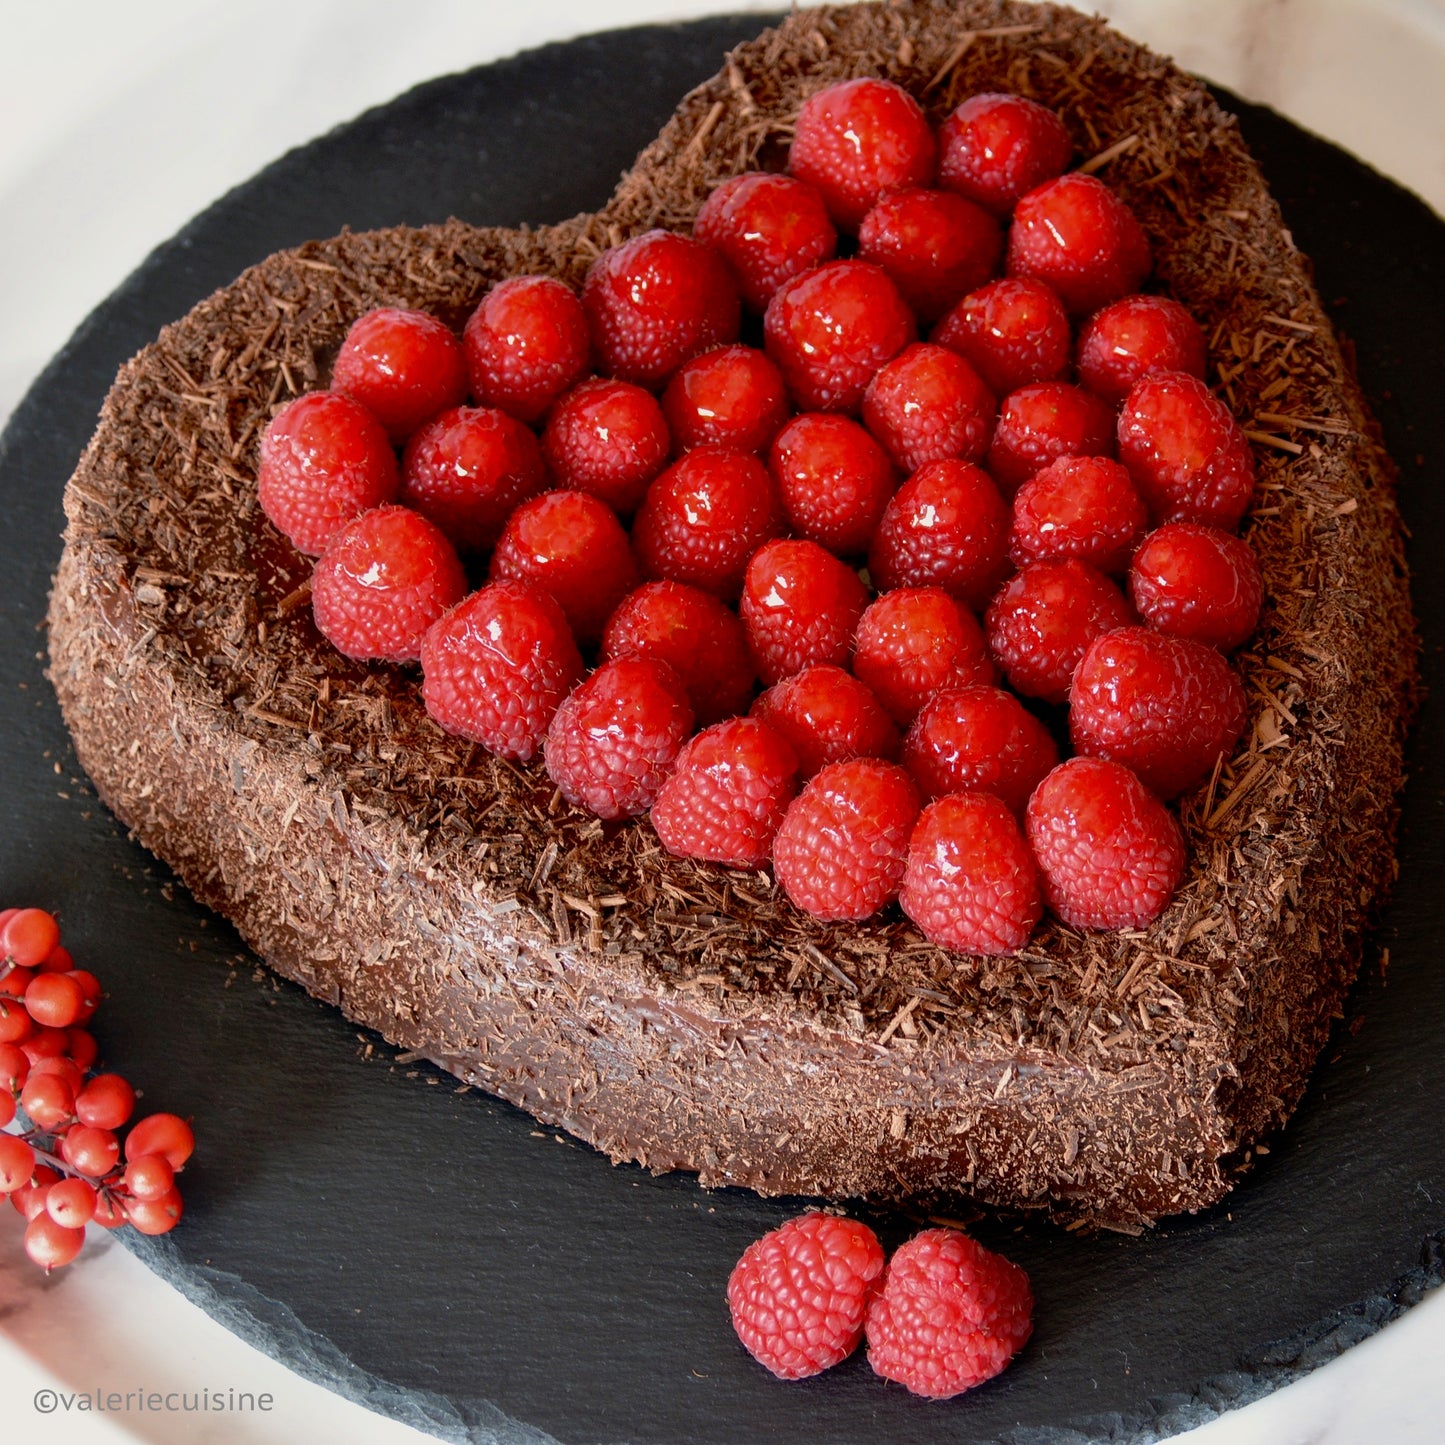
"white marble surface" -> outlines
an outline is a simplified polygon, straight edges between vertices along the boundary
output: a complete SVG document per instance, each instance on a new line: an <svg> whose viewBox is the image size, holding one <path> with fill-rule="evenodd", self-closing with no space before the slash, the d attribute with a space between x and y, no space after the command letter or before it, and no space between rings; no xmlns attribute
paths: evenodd
<svg viewBox="0 0 1445 1445"><path fill-rule="evenodd" d="M264 0L70 0L66 4L0 0L0 424L69 333L153 248L214 198L287 149L424 79L567 36L629 23L779 6L778 0L535 0L524 7L472 0ZM324 1433L369 1445L430 1439L310 1385L234 1338L101 1235L74 1266L47 1280L22 1257L15 1217L6 1209L0 1228L0 1438L70 1442L283 1445ZM1445 0L1096 0L1124 29L1249 98L1268 102L1410 185L1445 214ZM1436 1445L1445 1435L1445 1291L1439 1291L1392 1326L1297 1384L1178 1439L1180 1445ZM272 1396L271 1411L245 1414L31 1414L43 1390L232 1390Z"/></svg>

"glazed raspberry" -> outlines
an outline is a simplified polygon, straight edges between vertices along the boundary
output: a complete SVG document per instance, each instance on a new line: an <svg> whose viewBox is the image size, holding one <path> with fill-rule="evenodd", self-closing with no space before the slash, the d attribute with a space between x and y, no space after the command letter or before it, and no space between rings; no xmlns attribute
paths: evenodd
<svg viewBox="0 0 1445 1445"><path fill-rule="evenodd" d="M1095 568L1074 558L1028 564L1002 588L986 613L985 624L991 652L1013 688L1021 694L1054 703L1068 701L1074 669L1088 647L1099 635L1132 623L1136 618L1118 586Z"/></svg>
<svg viewBox="0 0 1445 1445"><path fill-rule="evenodd" d="M1250 444L1226 406L1198 379L1182 373L1159 373L1140 380L1126 398L1118 419L1119 458L1127 468L1157 523L1189 521L1235 531L1252 500L1255 474Z"/></svg>
<svg viewBox="0 0 1445 1445"><path fill-rule="evenodd" d="M1168 905L1183 876L1187 852L1175 818L1126 766L1095 757L1075 757L1061 764L1039 786L1027 807L1026 824L1028 838L1038 863L1048 907L1065 923L1079 929L1147 928Z"/></svg>
<svg viewBox="0 0 1445 1445"><path fill-rule="evenodd" d="M558 484L594 495L622 516L631 516L642 502L649 484L664 468L670 452L670 436L659 402L646 390L630 383L606 379L590 379L571 389L556 403L548 417L541 441L546 462Z"/></svg>
<svg viewBox="0 0 1445 1445"><path fill-rule="evenodd" d="M964 792L938 799L923 810L909 841L907 861L899 897L902 908L931 943L964 953L994 956L1013 954L1027 943L1043 912L1037 870L1017 820L1004 801L987 792Z"/></svg>
<svg viewBox="0 0 1445 1445"><path fill-rule="evenodd" d="M901 188L931 185L933 181L937 150L933 133L918 103L903 88L882 79L862 78L831 85L810 97L800 109L789 154L789 172L818 188L835 223L853 231L884 194Z"/></svg>
<svg viewBox="0 0 1445 1445"><path fill-rule="evenodd" d="M521 761L529 760L541 745L556 709L584 672L582 661L562 610L552 597L526 581L493 582L475 592L428 629L422 643L423 699L428 713L445 731L473 740L497 755Z"/></svg>
<svg viewBox="0 0 1445 1445"><path fill-rule="evenodd" d="M819 662L845 665L851 656L853 635L869 597L858 573L818 544L805 539L771 541L758 549L748 564L739 608L758 676L767 686Z"/></svg>
<svg viewBox="0 0 1445 1445"><path fill-rule="evenodd" d="M1089 646L1076 669L1071 695L1070 732L1077 753L1114 760L1132 769L1148 788L1166 800L1207 779L1222 756L1227 758L1242 734L1248 718L1246 695L1238 675L1220 653L1202 643L1138 627L1125 627L1102 635Z"/></svg>
<svg viewBox="0 0 1445 1445"><path fill-rule="evenodd" d="M880 367L916 338L916 321L892 281L878 268L857 260L827 262L778 288L763 318L766 351L781 370L796 405L803 410L856 412L867 386Z"/></svg>
<svg viewBox="0 0 1445 1445"><path fill-rule="evenodd" d="M989 475L974 465L954 458L925 464L892 497L878 526L869 557L869 573L879 592L898 587L938 586L975 609L983 608L1008 574L1007 542L1010 519L1008 509Z"/></svg>
<svg viewBox="0 0 1445 1445"><path fill-rule="evenodd" d="M1176 521L1151 532L1136 553L1129 571L1129 592L1142 620L1160 631L1199 641L1226 653L1244 643L1256 629L1263 598L1263 583L1259 565L1249 544L1239 537L1197 524Z"/></svg>
<svg viewBox="0 0 1445 1445"><path fill-rule="evenodd" d="M984 209L948 191L913 189L886 194L864 217L859 232L859 257L884 269L921 322L932 323L945 314L961 297L988 282L998 271L1003 249L1003 235L997 220Z"/></svg>
<svg viewBox="0 0 1445 1445"><path fill-rule="evenodd" d="M752 718L731 718L704 730L685 745L650 814L663 846L676 856L703 858L737 868L759 869L768 861L775 833L797 789L797 759L789 743L767 724Z"/></svg>
<svg viewBox="0 0 1445 1445"><path fill-rule="evenodd" d="M458 407L436 418L413 435L404 452L401 500L437 524L461 552L481 552L493 546L513 508L542 490L547 474L536 436L520 422L498 409Z"/></svg>
<svg viewBox="0 0 1445 1445"><path fill-rule="evenodd" d="M1023 97L1004 93L982 93L970 97L954 110L939 128L939 184L1002 216L1007 215L1025 194L1066 171L1074 148L1064 124L1051 109Z"/></svg>
<svg viewBox="0 0 1445 1445"><path fill-rule="evenodd" d="M268 519L304 554L319 555L338 528L367 509L395 501L401 484L396 458L384 427L359 403L333 392L312 392L289 402L269 423L262 438L257 478L258 500Z"/></svg>
<svg viewBox="0 0 1445 1445"><path fill-rule="evenodd" d="M705 201L694 222L694 237L721 252L739 281L744 303L756 312L763 312L778 287L802 272L835 256L837 235L818 190L792 177L751 171L722 182Z"/></svg>
<svg viewBox="0 0 1445 1445"><path fill-rule="evenodd" d="M1071 313L1083 316L1137 289L1149 272L1152 261L1148 239L1134 214L1106 185L1090 175L1071 173L1037 187L1018 201L1009 234L1006 270L1010 276L1033 276L1050 284Z"/></svg>
<svg viewBox="0 0 1445 1445"><path fill-rule="evenodd" d="M312 576L312 609L317 629L344 655L359 660L406 662L418 659L423 634L438 617L465 595L466 577L455 551L441 531L417 513L402 506L384 506L363 513L337 532L316 564Z"/></svg>
<svg viewBox="0 0 1445 1445"><path fill-rule="evenodd" d="M653 230L604 252L591 267L583 285L582 302L588 318L594 349L605 371L616 378L655 388L660 387L681 364L702 351L737 340L740 323L740 301L736 282L720 254L693 238L662 230Z"/></svg>
<svg viewBox="0 0 1445 1445"><path fill-rule="evenodd" d="M995 398L965 359L944 347L915 342L879 370L865 392L862 407L863 421L902 472L911 473L928 462L954 457L979 462L988 450L996 408Z"/></svg>
<svg viewBox="0 0 1445 1445"><path fill-rule="evenodd" d="M874 438L859 424L838 414L813 412L796 416L775 436L768 458L789 528L842 556L864 554L896 484L896 476L887 456Z"/></svg>
<svg viewBox="0 0 1445 1445"><path fill-rule="evenodd" d="M903 875L908 841L921 807L917 789L909 774L896 764L871 758L833 763L816 774L790 806L774 840L773 860L776 879L796 907L823 920L863 920L896 898Z"/></svg>
<svg viewBox="0 0 1445 1445"><path fill-rule="evenodd" d="M662 406L675 450L681 452L703 445L714 445L741 452L761 452L767 447L790 414L784 382L777 368L760 349L736 345L709 351L684 364L674 375L663 393Z"/></svg>
<svg viewBox="0 0 1445 1445"><path fill-rule="evenodd" d="M1002 396L1030 383L1062 379L1070 364L1072 337L1068 317L1056 293L1043 282L1025 276L995 280L964 297L935 328L930 339L964 356L996 395Z"/></svg>
<svg viewBox="0 0 1445 1445"><path fill-rule="evenodd" d="M530 424L540 420L552 403L585 374L590 363L590 338L587 319L578 296L563 282L546 276L521 276L508 279L493 288L475 309L464 328L463 341L472 396L479 404L498 408Z"/></svg>
<svg viewBox="0 0 1445 1445"><path fill-rule="evenodd" d="M554 491L535 497L517 507L508 520L490 560L489 577L492 581L516 579L532 582L558 601L577 640L584 646L598 641L608 618L622 599L638 585L639 578L627 535L614 513L600 500L580 491Z"/></svg>
<svg viewBox="0 0 1445 1445"><path fill-rule="evenodd" d="M653 482L634 522L632 540L643 576L685 582L730 601L738 596L749 559L759 546L781 531L781 518L772 481L764 465L755 457L703 446L685 454Z"/></svg>
<svg viewBox="0 0 1445 1445"><path fill-rule="evenodd" d="M1034 561L1057 560L1074 557L1110 575L1123 575L1148 526L1147 511L1124 466L1106 457L1062 457L1041 470L1022 486L1014 499L1009 556L1020 568Z"/></svg>
<svg viewBox="0 0 1445 1445"><path fill-rule="evenodd" d="M1153 295L1129 295L1107 306L1089 318L1080 331L1077 349L1079 380L1083 386L1113 402L1120 403L1139 379L1160 371L1180 371L1203 380L1206 361L1205 339L1198 323L1186 308L1171 298Z"/></svg>
<svg viewBox="0 0 1445 1445"><path fill-rule="evenodd" d="M972 613L942 589L902 587L881 595L867 607L856 630L853 673L873 690L881 703L902 726L909 725L929 698L943 689L996 681L996 675L980 625Z"/></svg>
<svg viewBox="0 0 1445 1445"><path fill-rule="evenodd" d="M642 657L626 657L604 663L562 701L549 724L544 749L546 771L568 802L607 820L642 814L651 807L680 750L692 732L693 717L681 679L666 664Z"/></svg>
<svg viewBox="0 0 1445 1445"><path fill-rule="evenodd" d="M601 651L604 661L632 654L652 658L671 666L684 683L697 722L701 727L746 711L753 694L755 672L747 650L745 631L737 614L712 595L685 584L663 580L644 584L621 602L604 628Z"/></svg>
<svg viewBox="0 0 1445 1445"><path fill-rule="evenodd" d="M862 757L895 760L901 747L898 730L868 685L833 664L819 664L803 669L772 686L755 701L750 713L776 729L793 747L799 761L799 776L807 779L829 764Z"/></svg>
<svg viewBox="0 0 1445 1445"><path fill-rule="evenodd" d="M928 800L959 792L982 792L995 795L1020 817L1033 789L1058 761L1058 750L1048 730L1014 695L994 686L977 685L947 689L935 695L920 711L904 742L903 762Z"/></svg>
<svg viewBox="0 0 1445 1445"><path fill-rule="evenodd" d="M1110 405L1092 393L1062 382L1041 382L1023 387L1003 398L985 465L1003 493L1011 498L1025 481L1063 456L1112 456L1114 452L1115 413Z"/></svg>
<svg viewBox="0 0 1445 1445"><path fill-rule="evenodd" d="M333 364L331 390L350 396L365 407L380 421L396 444L404 441L422 424L465 401L467 393L466 362L461 342L446 325L426 312L379 307L360 316L350 327Z"/></svg>
<svg viewBox="0 0 1445 1445"><path fill-rule="evenodd" d="M749 1353L779 1378L791 1380L812 1376L844 1360L861 1341L866 1303L874 1282L884 1271L884 1251L869 1227L850 1219L817 1212L794 1218L748 1247L729 1277L727 1293L734 1330Z"/></svg>

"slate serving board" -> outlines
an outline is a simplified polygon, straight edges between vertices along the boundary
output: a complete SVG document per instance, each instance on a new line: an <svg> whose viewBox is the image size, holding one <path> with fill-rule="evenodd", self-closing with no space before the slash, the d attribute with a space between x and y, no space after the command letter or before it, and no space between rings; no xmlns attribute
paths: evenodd
<svg viewBox="0 0 1445 1445"><path fill-rule="evenodd" d="M721 1291L741 1249L799 1207L623 1167L422 1065L409 1065L325 1007L264 974L227 926L198 907L110 818L80 777L42 667L44 596L59 551L60 495L117 366L195 301L271 250L339 230L459 217L479 223L549 222L597 205L684 92L765 21L749 16L598 35L427 84L283 158L199 216L99 307L36 383L0 440L0 499L10 541L0 579L0 901L57 908L74 952L110 989L97 1030L105 1055L146 1090L147 1104L193 1115L201 1148L185 1179L186 1221L164 1241L129 1241L158 1271L241 1334L316 1380L451 1440L592 1442L1156 1440L1266 1392L1366 1336L1445 1276L1445 979L1434 955L1445 930L1437 821L1445 790L1439 710L1427 704L1415 737L1402 836L1400 885L1377 942L1349 1015L1290 1128L1224 1206L1137 1237L1074 1238L1046 1226L988 1219L974 1232L1027 1267L1038 1298L1036 1334L1018 1364L995 1382L949 1405L923 1403L875 1379L861 1354L828 1376L785 1388L747 1359L731 1334ZM1231 100L1347 337L1402 472L1429 686L1441 689L1445 574L1432 555L1445 524L1443 224L1408 193L1276 116ZM890 1247L916 1226L901 1214L868 1215Z"/></svg>

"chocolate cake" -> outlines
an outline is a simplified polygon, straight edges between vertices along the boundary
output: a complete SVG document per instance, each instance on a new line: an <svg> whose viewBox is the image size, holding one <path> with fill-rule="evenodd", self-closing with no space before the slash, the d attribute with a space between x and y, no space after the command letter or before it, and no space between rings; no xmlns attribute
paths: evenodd
<svg viewBox="0 0 1445 1445"><path fill-rule="evenodd" d="M1234 124L1199 83L1096 21L1062 9L996 0L914 0L802 11L730 55L718 76L690 94L601 211L537 230L480 229L457 223L344 235L267 258L176 322L122 370L65 495L69 526L50 611L52 676L81 761L116 814L277 970L387 1037L622 1159L764 1191L885 1198L958 1197L1129 1226L1214 1202L1293 1108L1361 959L1363 931L1394 869L1392 837L1416 649L1390 466L1299 254ZM1050 921L1018 957L976 961L931 946L896 909L871 924L819 923L793 908L768 879L669 857L646 822L605 825L565 806L539 766L510 765L443 733L425 717L415 670L351 664L321 640L309 619L308 568L260 515L254 481L259 435L279 402L321 384L349 323L377 304L427 308L458 326L491 284L512 273L545 271L578 284L601 249L654 226L686 228L713 185L742 168L777 165L800 102L823 84L867 72L897 80L938 120L969 93L1007 88L1059 110L1084 157L1135 208L1156 246L1156 280L1204 324L1214 380L1255 442L1260 482L1246 530L1267 579L1264 619L1238 658L1253 716L1237 754L1181 805L1190 870L1170 909L1148 930L1083 934Z"/></svg>

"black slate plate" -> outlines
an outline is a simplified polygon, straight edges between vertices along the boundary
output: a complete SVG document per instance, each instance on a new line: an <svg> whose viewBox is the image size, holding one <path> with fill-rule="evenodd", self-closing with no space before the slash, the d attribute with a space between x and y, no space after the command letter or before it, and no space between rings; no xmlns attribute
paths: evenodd
<svg viewBox="0 0 1445 1445"><path fill-rule="evenodd" d="M730 1333L721 1291L745 1244L798 1208L621 1167L424 1067L409 1066L295 989L261 975L231 930L202 910L120 831L81 780L42 669L44 593L59 550L60 494L118 364L202 296L269 251L336 230L459 217L482 223L547 222L599 204L684 91L714 71L725 48L762 28L755 15L598 36L428 84L287 156L197 218L96 311L30 391L0 442L0 496L11 541L0 580L0 873L4 899L59 909L71 947L111 990L98 1030L106 1056L145 1088L148 1104L193 1114L201 1150L186 1177L187 1220L167 1240L134 1244L154 1267L236 1330L310 1376L451 1439L588 1442L1153 1440L1265 1393L1372 1331L1445 1275L1445 977L1434 955L1445 918L1436 820L1445 797L1445 754L1434 709L1421 718L1405 812L1399 890L1382 934L1390 968L1370 963L1343 1028L1293 1125L1225 1206L1136 1238L1077 1239L1041 1226L987 1220L975 1232L1029 1269L1038 1299L1036 1334L1014 1369L950 1405L927 1404L875 1379L861 1355L823 1378L785 1388L748 1361ZM1430 685L1440 688L1445 594L1430 551L1445 525L1445 382L1438 339L1445 327L1442 223L1403 190L1268 112L1235 105L1302 247L1312 255L1403 471ZM873 1217L888 1246L914 1227L900 1215Z"/></svg>

